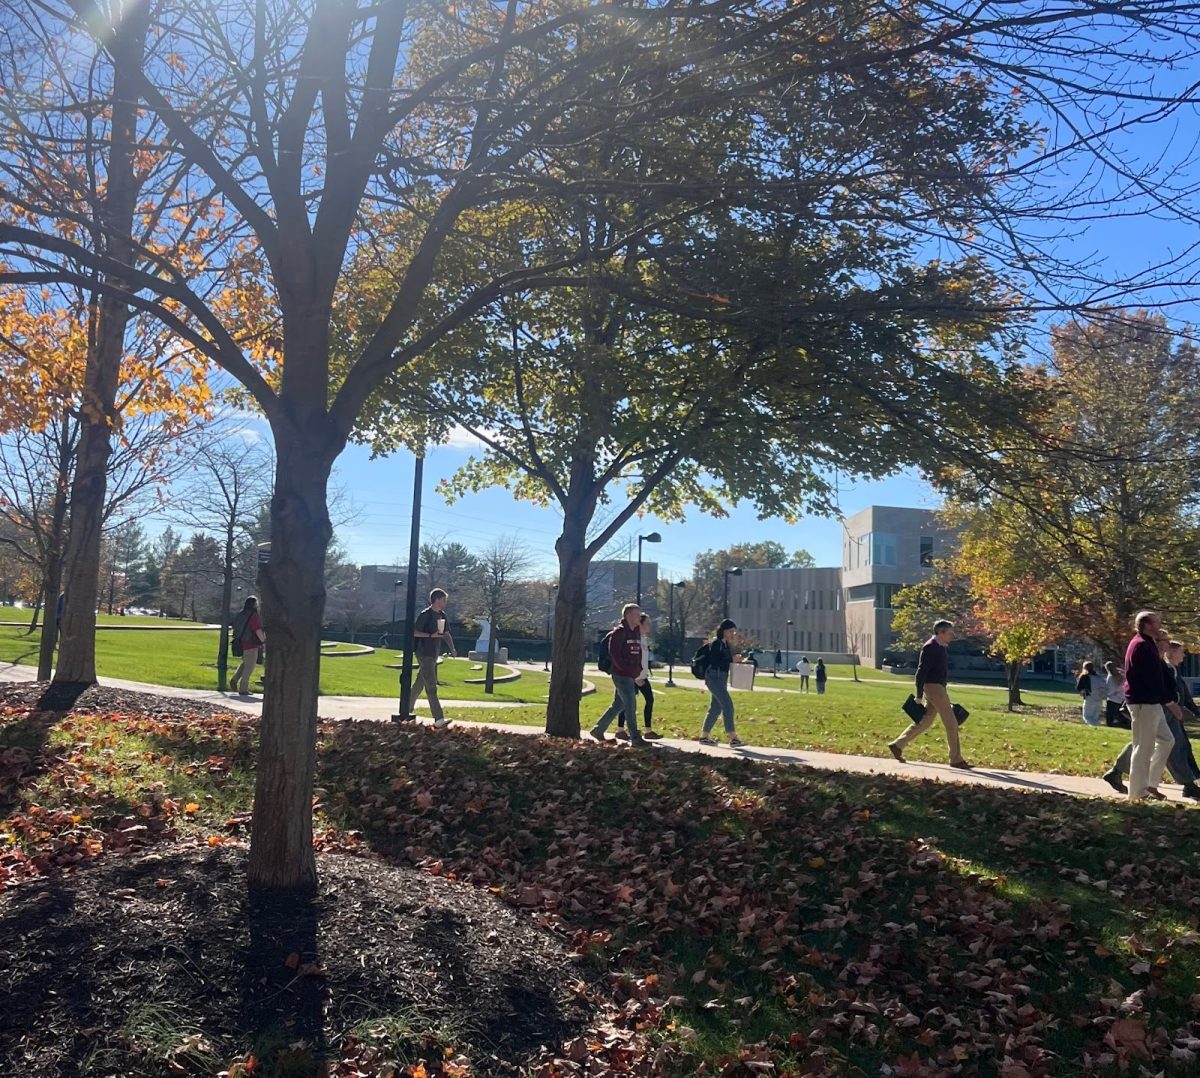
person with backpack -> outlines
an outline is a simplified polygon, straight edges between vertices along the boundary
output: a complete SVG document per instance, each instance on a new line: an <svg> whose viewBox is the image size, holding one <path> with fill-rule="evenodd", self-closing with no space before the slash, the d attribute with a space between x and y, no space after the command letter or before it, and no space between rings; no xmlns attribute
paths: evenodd
<svg viewBox="0 0 1200 1078"><path fill-rule="evenodd" d="M827 679L827 670L822 658L817 658L814 674L816 688L818 695L823 695L825 691Z"/></svg>
<svg viewBox="0 0 1200 1078"><path fill-rule="evenodd" d="M640 626L641 609L635 602L623 606L621 623L608 632L603 644L599 664L601 670L610 673L614 687L613 702L589 732L596 741L606 742L605 731L616 716L623 711L629 718L629 738L631 746L645 747L648 743L638 730L636 721L638 684L642 677L642 634Z"/></svg>
<svg viewBox="0 0 1200 1078"><path fill-rule="evenodd" d="M661 739L661 735L651 728L654 704L654 695L650 680L649 637L652 628L649 616L643 612L640 616L639 626L641 634L642 666L640 677L637 682L637 687L644 700L643 716L644 726L644 737L649 740ZM630 736L626 729L626 716L623 711L618 718L618 728L616 736L619 740L628 740Z"/></svg>
<svg viewBox="0 0 1200 1078"><path fill-rule="evenodd" d="M258 600L254 595L246 599L242 610L234 620L231 636L231 643L234 655L241 655L241 664L233 676L232 685L236 687L240 684L239 695L250 696L250 679L257 665L260 648L266 639L258 609Z"/></svg>
<svg viewBox="0 0 1200 1078"><path fill-rule="evenodd" d="M702 669L705 684L710 694L710 704L699 739L699 744L713 746L720 742L710 734L719 713L723 715L725 732L729 735L729 745L734 748L742 747L745 743L736 734L734 705L728 689L729 671L733 661L733 652L725 637L726 632L736 629L736 625L731 619L724 619L720 624L713 639L703 646L693 660L693 673L698 675Z"/></svg>

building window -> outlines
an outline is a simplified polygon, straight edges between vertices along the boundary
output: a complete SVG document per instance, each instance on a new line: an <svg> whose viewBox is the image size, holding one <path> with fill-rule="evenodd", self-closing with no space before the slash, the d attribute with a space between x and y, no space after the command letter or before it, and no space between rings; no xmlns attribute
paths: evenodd
<svg viewBox="0 0 1200 1078"><path fill-rule="evenodd" d="M930 568L933 564L933 549L934 541L932 536L920 536L920 550L919 561L921 566Z"/></svg>
<svg viewBox="0 0 1200 1078"><path fill-rule="evenodd" d="M897 566L896 547L896 536L891 533L876 532L878 533L869 533L869 564L877 566Z"/></svg>
<svg viewBox="0 0 1200 1078"><path fill-rule="evenodd" d="M817 590L818 610L824 610L825 608L824 599L825 593L824 589Z"/></svg>
<svg viewBox="0 0 1200 1078"><path fill-rule="evenodd" d="M824 635L823 631L818 631L817 636L817 650L820 651L824 649Z"/></svg>
<svg viewBox="0 0 1200 1078"><path fill-rule="evenodd" d="M900 589L900 585L890 584L876 584L876 606L880 608L888 609L892 608L894 595Z"/></svg>

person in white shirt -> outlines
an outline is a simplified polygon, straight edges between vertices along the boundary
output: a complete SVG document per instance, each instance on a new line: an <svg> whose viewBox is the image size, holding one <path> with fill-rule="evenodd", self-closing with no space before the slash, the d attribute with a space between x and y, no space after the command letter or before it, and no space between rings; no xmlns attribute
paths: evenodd
<svg viewBox="0 0 1200 1078"><path fill-rule="evenodd" d="M1106 690L1105 723L1108 727L1130 728L1130 719L1125 710L1124 690L1125 682L1123 671L1112 661L1106 661L1103 665L1106 672L1105 682Z"/></svg>
<svg viewBox="0 0 1200 1078"><path fill-rule="evenodd" d="M635 680L635 685L645 701L643 713L644 729L644 737L649 740L661 739L661 734L651 728L654 704L654 696L650 681L649 638L652 626L649 616L643 612L640 618L639 626L641 634L642 669L639 678ZM618 719L618 729L615 737L621 740L629 740L630 732L625 729L626 717L623 711ZM636 716L632 716L631 722L636 723Z"/></svg>
<svg viewBox="0 0 1200 1078"><path fill-rule="evenodd" d="M797 670L800 676L801 686L801 690L805 692L809 692L809 681L812 668L808 659L805 655L800 661L797 667Z"/></svg>

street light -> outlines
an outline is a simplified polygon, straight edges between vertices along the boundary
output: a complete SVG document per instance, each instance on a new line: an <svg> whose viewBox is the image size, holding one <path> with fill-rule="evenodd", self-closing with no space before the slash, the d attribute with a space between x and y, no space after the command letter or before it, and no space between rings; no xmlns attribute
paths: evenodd
<svg viewBox="0 0 1200 1078"><path fill-rule="evenodd" d="M686 581L681 581L670 584L669 591L669 620L668 624L669 634L668 675L667 686L674 686L673 675L673 665L676 649L676 639L674 634L673 611L674 594L676 589L680 589L686 586Z"/></svg>
<svg viewBox="0 0 1200 1078"><path fill-rule="evenodd" d="M641 606L642 592L642 546L643 542L658 543L662 541L661 533L653 532L644 536L638 535L638 549L636 583L636 601L639 607Z"/></svg>
<svg viewBox="0 0 1200 1078"><path fill-rule="evenodd" d="M789 671L791 667L790 657L791 650L788 650L788 632L785 628L785 650L787 650L787 658L785 661L785 665ZM786 625L790 630L794 626L794 622L791 618L786 621ZM793 629L791 634L792 638L793 645L795 634Z"/></svg>
<svg viewBox="0 0 1200 1078"><path fill-rule="evenodd" d="M725 569L723 579L724 587L723 610L723 619L728 619L729 615L728 602L728 581L730 576L736 576L740 577L743 573L743 568L739 567Z"/></svg>
<svg viewBox="0 0 1200 1078"><path fill-rule="evenodd" d="M551 648L550 630L551 608L551 601L554 593L558 588L558 584L554 584L547 587L547 596L546 619L545 631L547 647L546 658L544 665L544 671L549 671L549 660Z"/></svg>
<svg viewBox="0 0 1200 1078"><path fill-rule="evenodd" d="M393 596L391 616L391 637L388 644L394 646L396 642L396 617L397 595L398 589L403 586L404 581L396 580L393 587Z"/></svg>

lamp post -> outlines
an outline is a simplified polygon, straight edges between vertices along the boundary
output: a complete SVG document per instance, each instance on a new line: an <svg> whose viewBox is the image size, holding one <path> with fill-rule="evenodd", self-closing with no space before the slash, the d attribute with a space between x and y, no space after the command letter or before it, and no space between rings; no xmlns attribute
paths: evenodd
<svg viewBox="0 0 1200 1078"><path fill-rule="evenodd" d="M789 635L788 629L792 629L794 623L792 619L787 619L784 637L785 650L787 653L787 657L785 660L785 666L789 671L791 668L790 656L791 652L788 639ZM792 635L794 638L794 630Z"/></svg>
<svg viewBox="0 0 1200 1078"><path fill-rule="evenodd" d="M725 569L723 577L724 590L723 595L723 619L729 619L728 601L729 577L734 575L739 577L743 574L743 570L740 566Z"/></svg>
<svg viewBox="0 0 1200 1078"><path fill-rule="evenodd" d="M402 587L404 582L400 580L395 580L393 588L393 597L391 615L390 635L389 644L395 647L397 633L396 624L396 616L397 596L398 590Z"/></svg>
<svg viewBox="0 0 1200 1078"><path fill-rule="evenodd" d="M662 541L661 533L653 532L644 536L638 535L638 548L636 582L636 601L639 607L641 606L642 592L642 546L643 542L658 543Z"/></svg>
<svg viewBox="0 0 1200 1078"><path fill-rule="evenodd" d="M406 721L412 714L411 689L415 642L413 634L419 551L421 507L421 494L423 482L423 454L415 456L413 482L413 505L410 523L410 545L406 589L406 631L400 675L399 711L391 717L393 721Z"/></svg>
<svg viewBox="0 0 1200 1078"><path fill-rule="evenodd" d="M555 591L558 589L558 584L552 584L547 587L547 598L545 631L547 648L546 659L544 665L544 671L549 671L549 661L552 643L550 637L551 601Z"/></svg>
<svg viewBox="0 0 1200 1078"><path fill-rule="evenodd" d="M673 680L673 663L676 651L676 638L674 634L673 609L674 594L676 589L680 589L686 586L685 580L669 584L669 612L668 629L669 641L668 664L668 679L665 685L673 687L675 684Z"/></svg>

